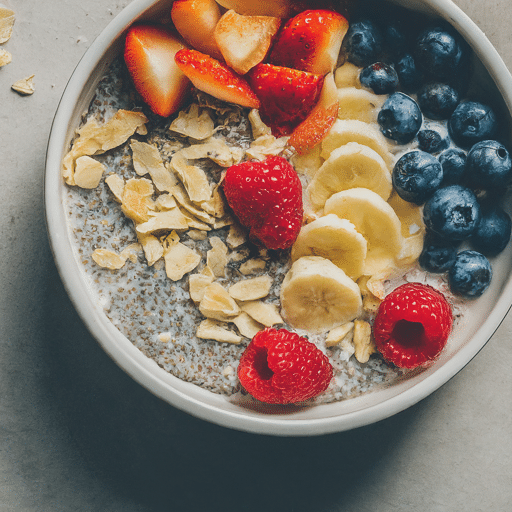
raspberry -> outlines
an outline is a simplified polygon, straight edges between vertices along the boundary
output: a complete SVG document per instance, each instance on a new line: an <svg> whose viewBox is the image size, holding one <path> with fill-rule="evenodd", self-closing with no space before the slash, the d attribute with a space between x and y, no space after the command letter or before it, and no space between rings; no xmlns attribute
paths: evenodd
<svg viewBox="0 0 512 512"><path fill-rule="evenodd" d="M284 329L277 330L268 328L256 334L241 357L238 368L238 376L242 385L254 398L267 403L282 404L300 402L318 395L327 388L333 375L333 371L327 357L312 343L297 334Z"/></svg>
<svg viewBox="0 0 512 512"><path fill-rule="evenodd" d="M245 162L234 165L227 169L224 179L224 191L227 201L242 224L250 229L250 236L259 240L269 249L287 249L294 243L302 224L303 213L302 200L302 186L296 172L289 162L282 157L274 156L260 162Z"/></svg>
<svg viewBox="0 0 512 512"><path fill-rule="evenodd" d="M451 308L443 294L429 286L418 283L408 283L400 286L386 296L380 305L374 323L373 332L377 348L386 360L402 368L414 368L436 358L444 347L451 331L453 320Z"/></svg>

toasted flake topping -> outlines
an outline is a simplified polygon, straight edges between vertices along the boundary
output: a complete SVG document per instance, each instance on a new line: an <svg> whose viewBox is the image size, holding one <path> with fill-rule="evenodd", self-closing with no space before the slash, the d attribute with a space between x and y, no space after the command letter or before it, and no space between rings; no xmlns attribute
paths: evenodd
<svg viewBox="0 0 512 512"><path fill-rule="evenodd" d="M114 196L115 200L122 203L123 193L125 184L123 179L119 175L115 174L112 174L105 178L105 182Z"/></svg>
<svg viewBox="0 0 512 512"><path fill-rule="evenodd" d="M245 312L242 312L236 317L232 321L236 326L241 335L247 338L252 339L257 333L265 328L265 326L257 322Z"/></svg>
<svg viewBox="0 0 512 512"><path fill-rule="evenodd" d="M164 250L162 245L159 239L153 235L145 235L138 233L138 239L143 248L144 254L146 258L148 266L152 266L163 256Z"/></svg>
<svg viewBox="0 0 512 512"><path fill-rule="evenodd" d="M216 341L236 344L240 343L242 339L240 336L226 328L225 325L215 320L209 319L205 319L200 324L195 335L199 338L204 339L211 339Z"/></svg>
<svg viewBox="0 0 512 512"><path fill-rule="evenodd" d="M371 335L371 327L368 322L361 320L354 320L354 328L353 341L355 349L355 353L354 354L356 358L360 363L364 363L368 362L370 355L376 352L376 347Z"/></svg>
<svg viewBox="0 0 512 512"><path fill-rule="evenodd" d="M15 15L14 11L4 6L0 5L0 45L6 42L10 39L15 21Z"/></svg>
<svg viewBox="0 0 512 512"><path fill-rule="evenodd" d="M198 273L200 274L191 274L189 277L189 291L191 299L197 304L203 299L206 288L212 283L214 279L214 275L207 275Z"/></svg>
<svg viewBox="0 0 512 512"><path fill-rule="evenodd" d="M222 167L228 167L240 162L243 157L243 149L228 146L224 140L212 137L208 139L203 143L199 144L194 144L179 151L180 155L189 160L207 158L213 161Z"/></svg>
<svg viewBox="0 0 512 512"><path fill-rule="evenodd" d="M171 210L162 212L152 212L146 222L138 224L136 228L137 233L144 235L151 234L161 234L165 232L169 232L172 230L186 230L188 227L187 219L177 207Z"/></svg>
<svg viewBox="0 0 512 512"><path fill-rule="evenodd" d="M179 242L179 238L175 232L173 232L165 239L164 246L164 258L167 277L173 281L178 281L186 274L195 269L201 260L200 254Z"/></svg>
<svg viewBox="0 0 512 512"><path fill-rule="evenodd" d="M225 277L225 269L228 262L228 249L222 240L218 237L213 236L209 239L212 249L207 252L207 264L208 266L216 277Z"/></svg>
<svg viewBox="0 0 512 512"><path fill-rule="evenodd" d="M199 114L199 106L193 103L190 107L188 112L180 111L177 118L172 122L169 128L172 131L192 138L196 140L202 140L206 139L214 134L214 124L207 110L204 110Z"/></svg>
<svg viewBox="0 0 512 512"><path fill-rule="evenodd" d="M251 143L250 147L247 149L246 154L251 158L258 160L263 160L268 156L273 156L280 155L284 150L287 144L289 137L283 137L277 138L272 135L262 135Z"/></svg>
<svg viewBox="0 0 512 512"><path fill-rule="evenodd" d="M236 283L229 288L229 294L237 300L244 301L253 301L265 297L269 294L272 283L272 278L267 275L257 277L243 280Z"/></svg>
<svg viewBox="0 0 512 512"><path fill-rule="evenodd" d="M124 266L128 257L126 254L124 255L117 254L116 252L109 250L100 248L94 251L91 256L95 263L104 268L112 270L118 270Z"/></svg>
<svg viewBox="0 0 512 512"><path fill-rule="evenodd" d="M283 320L279 313L278 309L276 305L257 300L242 303L241 309L258 322L268 327L270 327L274 325L283 323Z"/></svg>
<svg viewBox="0 0 512 512"><path fill-rule="evenodd" d="M21 79L17 81L11 86L12 90L13 90L22 95L32 95L35 91L34 78L35 74L28 77Z"/></svg>
<svg viewBox="0 0 512 512"><path fill-rule="evenodd" d="M100 182L105 169L105 166L100 162L88 156L83 156L76 159L75 178L75 182L77 186L87 189L93 189L97 187Z"/></svg>
<svg viewBox="0 0 512 512"><path fill-rule="evenodd" d="M8 64L12 61L12 56L10 52L2 48L0 48L0 67L4 66Z"/></svg>
<svg viewBox="0 0 512 512"><path fill-rule="evenodd" d="M189 164L187 159L181 154L181 150L171 157L170 168L176 173L183 184L191 201L198 203L209 200L212 195L212 190L209 184L208 179L204 170L197 166Z"/></svg>
<svg viewBox="0 0 512 512"><path fill-rule="evenodd" d="M228 291L216 282L214 282L205 288L203 297L199 305L199 310L205 317L223 321L230 321L240 313L240 308L233 298L229 295Z"/></svg>
<svg viewBox="0 0 512 512"><path fill-rule="evenodd" d="M345 350L351 354L355 353L352 341L354 329L354 322L348 322L344 324L331 330L328 334L326 338L326 346L330 347L338 344Z"/></svg>

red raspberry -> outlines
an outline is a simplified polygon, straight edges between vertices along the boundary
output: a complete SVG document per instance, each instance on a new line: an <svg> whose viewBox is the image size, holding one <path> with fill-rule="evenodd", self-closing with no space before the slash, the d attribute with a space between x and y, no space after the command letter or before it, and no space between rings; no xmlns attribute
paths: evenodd
<svg viewBox="0 0 512 512"><path fill-rule="evenodd" d="M451 331L453 320L451 308L443 294L430 286L417 283L408 283L400 286L386 296L380 305L374 323L373 332L377 348L386 360L402 368L414 368L436 358L444 347Z"/></svg>
<svg viewBox="0 0 512 512"><path fill-rule="evenodd" d="M238 377L243 387L255 398L263 402L281 404L300 402L311 398L326 390L331 380L333 371L327 357L312 343L295 333L283 329L277 330L268 328L256 334L241 357L238 368Z"/></svg>
<svg viewBox="0 0 512 512"><path fill-rule="evenodd" d="M301 183L294 169L288 161L278 156L272 156L261 162L245 162L234 165L227 169L224 179L224 193L230 206L243 225L249 228L251 237L259 240L269 249L287 249L294 243L302 224L303 212Z"/></svg>

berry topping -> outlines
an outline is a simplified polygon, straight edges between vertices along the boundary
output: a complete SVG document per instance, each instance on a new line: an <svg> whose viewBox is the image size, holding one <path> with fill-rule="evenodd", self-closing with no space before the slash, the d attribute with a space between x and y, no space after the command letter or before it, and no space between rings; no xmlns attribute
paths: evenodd
<svg viewBox="0 0 512 512"><path fill-rule="evenodd" d="M368 66L374 62L378 61L383 51L383 36L378 26L372 20L361 20L351 24L343 41L342 48L349 61L358 66Z"/></svg>
<svg viewBox="0 0 512 512"><path fill-rule="evenodd" d="M494 140L487 140L475 144L468 153L466 164L466 175L471 186L485 190L506 187L509 183L512 173L512 161L508 151L502 144Z"/></svg>
<svg viewBox="0 0 512 512"><path fill-rule="evenodd" d="M412 98L400 92L391 95L384 104L378 115L378 122L382 132L386 137L395 141L399 144L405 144L411 141L417 135L422 123L422 114L418 105Z"/></svg>
<svg viewBox="0 0 512 512"><path fill-rule="evenodd" d="M424 204L423 217L425 224L430 231L445 239L462 241L468 238L473 234L480 217L480 207L476 197L470 189L459 185L452 185L438 189L429 200Z"/></svg>
<svg viewBox="0 0 512 512"><path fill-rule="evenodd" d="M401 87L406 92L415 92L421 85L423 81L423 75L416 65L414 57L410 54L405 54L396 62L395 69L397 73Z"/></svg>
<svg viewBox="0 0 512 512"><path fill-rule="evenodd" d="M420 205L424 203L434 192L441 184L443 177L443 173L442 166L436 158L428 153L416 150L405 154L398 161L394 167L392 177L394 187L400 197L405 200Z"/></svg>
<svg viewBox="0 0 512 512"><path fill-rule="evenodd" d="M271 53L269 62L273 64L323 75L333 71L337 61L340 48L348 27L348 22L344 17L335 11L319 9L321 10L307 10L300 13L286 23L278 35Z"/></svg>
<svg viewBox="0 0 512 512"><path fill-rule="evenodd" d="M260 162L249 161L234 165L227 169L224 179L223 186L227 201L242 224L250 229L250 236L257 239L270 249L285 249L290 247L297 237L302 223L303 216L301 183L294 169L288 161L281 157L275 156Z"/></svg>
<svg viewBox="0 0 512 512"><path fill-rule="evenodd" d="M443 168L443 186L457 183L461 180L465 170L466 160L466 154L463 150L456 148L450 148L440 154L438 158Z"/></svg>
<svg viewBox="0 0 512 512"><path fill-rule="evenodd" d="M418 140L418 145L421 150L432 154L437 153L447 148L449 144L448 134L443 127L433 127L428 129L423 129L419 131L417 136Z"/></svg>
<svg viewBox="0 0 512 512"><path fill-rule="evenodd" d="M312 343L295 333L283 329L277 330L269 328L257 333L247 347L240 360L238 368L238 377L243 387L256 399L266 403L283 404L301 402L314 397L326 390L332 378L333 370L326 356Z"/></svg>
<svg viewBox="0 0 512 512"><path fill-rule="evenodd" d="M457 106L460 100L459 94L456 89L447 84L439 83L429 83L422 87L418 93L418 103L424 115L428 118L436 120L443 120L449 118Z"/></svg>
<svg viewBox="0 0 512 512"><path fill-rule="evenodd" d="M260 114L262 120L271 127L273 134L278 137L291 134L293 130L309 115L319 98L322 88L324 77L320 75L294 69L268 64L258 64L248 74L249 83L255 92L261 103Z"/></svg>
<svg viewBox="0 0 512 512"><path fill-rule="evenodd" d="M361 84L365 87L372 90L376 94L391 94L398 88L398 77L395 69L391 66L382 62L377 62L363 68L359 76Z"/></svg>
<svg viewBox="0 0 512 512"><path fill-rule="evenodd" d="M486 257L478 252L470 250L459 252L454 263L451 267L448 273L448 280L450 288L453 293L461 295L467 298L475 298L480 296L486 291L490 284L492 277L492 272L490 263Z"/></svg>
<svg viewBox="0 0 512 512"><path fill-rule="evenodd" d="M416 283L408 283L400 286L386 296L380 305L374 323L373 330L376 346L386 360L402 368L414 368L433 360L438 356L444 347L451 331L453 320L451 308L442 293L427 285Z"/></svg>
<svg viewBox="0 0 512 512"><path fill-rule="evenodd" d="M422 252L419 257L419 263L422 268L428 272L435 273L442 273L448 271L454 262L457 254L458 242L454 242L441 239L430 234L425 239Z"/></svg>
<svg viewBox="0 0 512 512"><path fill-rule="evenodd" d="M177 65L181 70L192 82L196 88L213 96L218 99L250 108L259 108L260 104L258 99L246 81L224 64L209 56L194 50L184 49L177 52L175 56L175 61Z"/></svg>
<svg viewBox="0 0 512 512"><path fill-rule="evenodd" d="M478 224L471 240L472 245L479 251L487 256L495 256L504 250L510 240L511 234L511 218L501 207L491 207L482 209L480 220Z"/></svg>
<svg viewBox="0 0 512 512"><path fill-rule="evenodd" d="M497 130L497 120L494 111L489 107L481 103L472 101L462 101L455 109L449 120L449 128L450 134L456 144L464 148L469 148L474 144L483 140L492 139Z"/></svg>

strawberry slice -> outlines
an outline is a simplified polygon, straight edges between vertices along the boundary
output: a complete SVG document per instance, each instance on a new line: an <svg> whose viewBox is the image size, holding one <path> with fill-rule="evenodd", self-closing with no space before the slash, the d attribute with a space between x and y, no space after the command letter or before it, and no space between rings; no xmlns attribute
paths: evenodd
<svg viewBox="0 0 512 512"><path fill-rule="evenodd" d="M336 64L343 39L348 29L348 22L345 17L335 11L324 9L303 11L288 21L278 35L270 56L269 62L276 65L284 66L323 75L333 71Z"/></svg>
<svg viewBox="0 0 512 512"><path fill-rule="evenodd" d="M190 82L176 65L173 58L176 53L185 47L175 33L165 28L153 25L135 25L129 29L125 40L124 59L137 91L155 114L166 117L176 111L182 104L190 87Z"/></svg>
<svg viewBox="0 0 512 512"><path fill-rule="evenodd" d="M234 72L224 64L213 58L196 50L182 49L175 54L175 61L177 65L181 70L192 82L196 88L221 100L240 105L244 107L253 108L259 108L260 102L246 80Z"/></svg>
<svg viewBox="0 0 512 512"><path fill-rule="evenodd" d="M290 134L309 114L318 100L323 85L323 76L289 68L267 64L258 64L248 74L249 81L261 103L260 114L262 121L271 127L273 135L278 137Z"/></svg>
<svg viewBox="0 0 512 512"><path fill-rule="evenodd" d="M318 102L314 107L309 115L293 132L288 140L288 144L294 147L298 154L302 154L306 153L323 140L338 117L339 104L336 85L334 79L333 73L329 73L324 80L322 90Z"/></svg>

